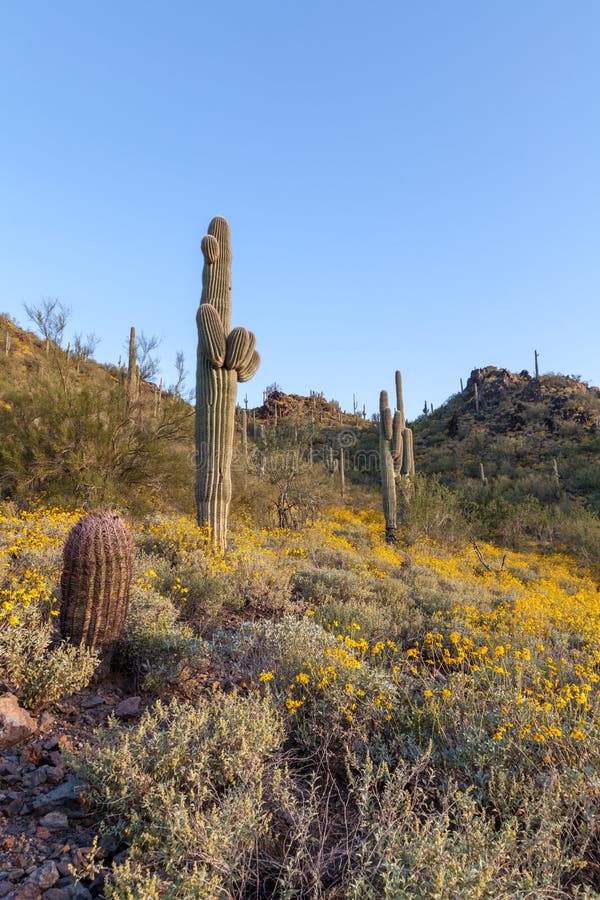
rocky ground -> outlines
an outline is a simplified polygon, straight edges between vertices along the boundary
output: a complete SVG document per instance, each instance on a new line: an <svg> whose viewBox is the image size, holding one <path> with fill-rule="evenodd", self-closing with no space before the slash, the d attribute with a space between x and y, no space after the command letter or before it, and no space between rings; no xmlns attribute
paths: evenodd
<svg viewBox="0 0 600 900"><path fill-rule="evenodd" d="M65 751L74 750L89 741L94 729L112 714L125 721L133 721L142 714L144 702L140 697L126 696L124 691L113 685L96 685L49 706L35 719L20 707L15 696L0 685L0 898L11 900L64 900L102 897L105 876L113 862L122 860L127 850L113 838L100 836L100 817L87 800L83 786L65 762ZM95 862L103 868L93 877L83 877L96 835L99 839Z"/></svg>

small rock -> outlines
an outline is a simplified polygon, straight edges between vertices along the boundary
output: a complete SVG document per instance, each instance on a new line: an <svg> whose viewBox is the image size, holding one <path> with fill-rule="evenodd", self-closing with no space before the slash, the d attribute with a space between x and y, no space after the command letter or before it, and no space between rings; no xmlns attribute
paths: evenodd
<svg viewBox="0 0 600 900"><path fill-rule="evenodd" d="M25 870L22 868L14 868L8 871L8 876L9 880L14 882L20 880L25 873Z"/></svg>
<svg viewBox="0 0 600 900"><path fill-rule="evenodd" d="M29 879L30 883L35 885L41 890L46 890L54 886L59 879L59 873L56 865L53 860L48 860L31 874Z"/></svg>
<svg viewBox="0 0 600 900"><path fill-rule="evenodd" d="M91 847L77 847L72 851L71 856L72 864L74 868L78 870L84 867L86 863Z"/></svg>
<svg viewBox="0 0 600 900"><path fill-rule="evenodd" d="M61 766L47 766L43 768L45 768L47 773L47 781L52 784L56 785L61 783L64 779L65 775L65 769Z"/></svg>
<svg viewBox="0 0 600 900"><path fill-rule="evenodd" d="M53 831L67 830L68 826L68 818L66 814L58 810L54 810L49 812L40 819L40 826Z"/></svg>
<svg viewBox="0 0 600 900"><path fill-rule="evenodd" d="M95 695L86 699L82 703L82 707L86 709L90 709L101 705L105 703L104 698L100 695Z"/></svg>
<svg viewBox="0 0 600 900"><path fill-rule="evenodd" d="M71 892L67 890L60 888L53 887L43 893L43 900L70 900Z"/></svg>
<svg viewBox="0 0 600 900"><path fill-rule="evenodd" d="M13 892L7 895L7 900L40 900L41 896L41 891L39 887L31 883L26 883L16 888Z"/></svg>
<svg viewBox="0 0 600 900"><path fill-rule="evenodd" d="M9 802L4 811L7 816L12 817L19 815L19 814L23 808L25 801L24 797L19 796Z"/></svg>
<svg viewBox="0 0 600 900"><path fill-rule="evenodd" d="M119 718L131 718L139 716L141 713L141 698L137 696L127 698L119 703L114 710L114 714Z"/></svg>
<svg viewBox="0 0 600 900"><path fill-rule="evenodd" d="M45 710L39 715L38 720L38 729L42 734L47 733L51 730L55 723L54 717L49 711Z"/></svg>
<svg viewBox="0 0 600 900"><path fill-rule="evenodd" d="M61 806L66 802L70 802L77 801L83 790L82 783L75 778L71 778L47 793L35 799L31 805L33 811L42 814L48 812Z"/></svg>
<svg viewBox="0 0 600 900"><path fill-rule="evenodd" d="M18 774L11 774L3 776L3 780L6 784L11 786L17 784L21 779Z"/></svg>
<svg viewBox="0 0 600 900"><path fill-rule="evenodd" d="M0 694L0 748L11 746L29 738L37 729L37 724L27 711L20 707L16 697L10 693Z"/></svg>
<svg viewBox="0 0 600 900"><path fill-rule="evenodd" d="M91 900L92 895L88 889L82 884L79 882L74 885L72 889L71 896L75 900Z"/></svg>
<svg viewBox="0 0 600 900"><path fill-rule="evenodd" d="M46 827L40 826L36 829L35 836L39 839L44 840L44 841L49 839L51 835L50 830Z"/></svg>
<svg viewBox="0 0 600 900"><path fill-rule="evenodd" d="M1 882L0 883L0 898L4 897L10 892L11 888L9 883L5 881Z"/></svg>
<svg viewBox="0 0 600 900"><path fill-rule="evenodd" d="M127 849L125 849L114 855L112 862L114 866L119 866L123 864L127 860L129 853Z"/></svg>
<svg viewBox="0 0 600 900"><path fill-rule="evenodd" d="M51 751L55 750L58 746L58 740L54 735L43 742L43 749L47 751Z"/></svg>
<svg viewBox="0 0 600 900"><path fill-rule="evenodd" d="M34 788L46 782L47 778L47 767L42 766L27 774L23 779L23 784L29 788Z"/></svg>
<svg viewBox="0 0 600 900"><path fill-rule="evenodd" d="M0 776L11 775L19 775L19 768L17 764L14 760L9 759L3 756L0 760Z"/></svg>

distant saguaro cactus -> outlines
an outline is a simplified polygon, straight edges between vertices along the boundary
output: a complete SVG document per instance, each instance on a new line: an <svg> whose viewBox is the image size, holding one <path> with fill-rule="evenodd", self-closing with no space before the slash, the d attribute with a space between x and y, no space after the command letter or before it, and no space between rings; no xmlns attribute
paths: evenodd
<svg viewBox="0 0 600 900"><path fill-rule="evenodd" d="M201 244L204 257L201 300L197 315L198 337L196 407L196 495L198 524L210 527L213 543L222 549L226 548L228 514L231 497L231 470L235 425L235 410L237 383L249 380L258 368L261 359L255 349L255 335L243 327L231 328L231 257L229 225L223 217L214 217Z"/></svg>
<svg viewBox="0 0 600 900"><path fill-rule="evenodd" d="M69 533L63 551L63 568L61 582L60 626L62 635L76 644L84 643L88 647L101 650L109 657L124 628L127 611L132 574L134 550L133 540L125 524L119 515L109 510L99 510L90 513L80 520Z"/></svg>
<svg viewBox="0 0 600 900"><path fill-rule="evenodd" d="M128 357L128 365L126 385L126 391L128 407L132 407L139 397L139 368L136 361L136 338L135 327L132 326L130 330Z"/></svg>
<svg viewBox="0 0 600 900"><path fill-rule="evenodd" d="M385 536L388 543L395 543L397 539L397 504L396 485L399 477L404 476L407 483L415 473L413 446L413 434L411 429L406 426L402 390L402 380L400 371L395 372L396 393L396 410L393 417L390 410L387 391L381 391L379 424L380 438L380 463L383 505L386 528Z"/></svg>

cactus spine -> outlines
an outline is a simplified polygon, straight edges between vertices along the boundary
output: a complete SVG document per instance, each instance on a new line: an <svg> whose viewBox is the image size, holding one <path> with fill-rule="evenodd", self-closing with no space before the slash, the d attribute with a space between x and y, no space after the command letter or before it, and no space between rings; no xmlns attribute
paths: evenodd
<svg viewBox="0 0 600 900"><path fill-rule="evenodd" d="M231 497L231 466L235 425L235 407L237 383L249 380L256 373L260 360L255 348L255 337L253 333L241 327L231 329L231 258L229 225L223 217L214 217L201 244L204 258L201 301L197 316L198 338L196 407L196 495L198 524L210 527L213 544L224 550L226 546L228 514Z"/></svg>
<svg viewBox="0 0 600 900"><path fill-rule="evenodd" d="M380 416L379 420L380 440L380 461L383 505L386 527L385 536L387 543L395 543L397 539L397 504L396 485L399 478L403 477L406 489L415 471L412 430L406 426L402 389L402 380L400 371L395 372L396 395L396 410L393 417L390 410L387 391L380 391ZM405 497L408 498L408 490L405 490Z"/></svg>
<svg viewBox="0 0 600 900"><path fill-rule="evenodd" d="M109 659L125 625L133 566L134 546L132 537L120 516L109 510L98 510L86 515L71 530L64 545L61 584L60 626L62 635L76 644L83 643L89 647L103 651Z"/></svg>

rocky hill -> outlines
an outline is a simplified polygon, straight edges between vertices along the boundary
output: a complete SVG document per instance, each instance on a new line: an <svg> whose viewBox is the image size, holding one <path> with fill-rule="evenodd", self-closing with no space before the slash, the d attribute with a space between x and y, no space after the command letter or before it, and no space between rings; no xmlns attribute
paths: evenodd
<svg viewBox="0 0 600 900"><path fill-rule="evenodd" d="M576 497L600 511L600 390L570 376L549 374L534 378L526 371L516 374L491 366L473 370L463 391L455 395L431 414L421 416L414 424L416 453L421 471L440 474L449 484L476 482L512 495L529 493L543 501L557 497L563 492L572 498Z"/></svg>

